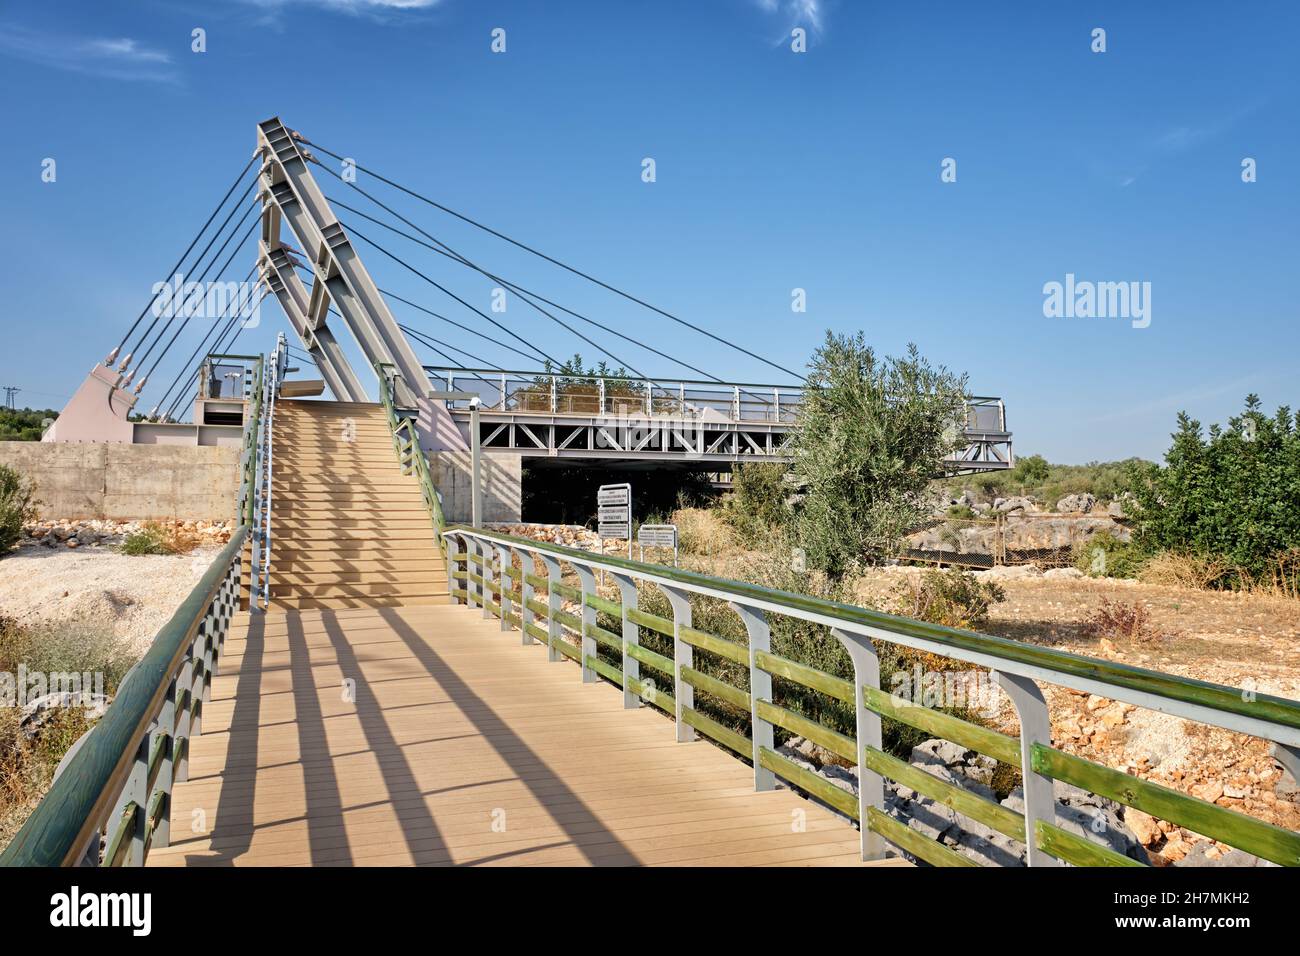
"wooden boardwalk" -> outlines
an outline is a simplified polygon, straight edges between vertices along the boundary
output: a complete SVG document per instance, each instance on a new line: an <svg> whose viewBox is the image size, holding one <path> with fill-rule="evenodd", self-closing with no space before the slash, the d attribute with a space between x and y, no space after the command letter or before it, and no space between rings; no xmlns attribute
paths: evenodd
<svg viewBox="0 0 1300 956"><path fill-rule="evenodd" d="M676 744L670 719L650 708L623 710L621 691L606 683L583 684L573 663L548 663L543 645L521 646L519 635L461 605L288 611L241 618L233 624L198 737L192 742L189 781L176 786L172 803L172 846L150 852L148 865L841 865L860 865L858 834L849 824L786 789L755 794L751 769L705 740ZM798 811L806 813L806 829L793 827Z"/></svg>

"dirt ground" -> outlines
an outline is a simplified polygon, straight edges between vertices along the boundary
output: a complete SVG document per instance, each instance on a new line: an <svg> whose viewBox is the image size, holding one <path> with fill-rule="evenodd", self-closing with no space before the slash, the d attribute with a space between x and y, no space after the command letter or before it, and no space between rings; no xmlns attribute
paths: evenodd
<svg viewBox="0 0 1300 956"><path fill-rule="evenodd" d="M53 623L86 618L110 622L116 635L129 639L135 651L141 654L209 567L220 548L201 547L188 554L128 556L103 545L74 549L27 546L14 551L0 561L0 615L16 619L21 624Z"/></svg>
<svg viewBox="0 0 1300 956"><path fill-rule="evenodd" d="M992 607L986 633L1285 698L1300 699L1300 601L1265 596L1189 589L1124 580L1035 577L1000 581L1007 599ZM1055 747L1292 829L1300 829L1300 797L1293 782L1284 778L1263 741L1099 697L1059 689L1047 691ZM1135 641L1092 633L1086 624L1105 600L1146 607L1149 614L1148 636ZM1153 820L1147 844L1158 863L1172 862L1185 855L1200 837ZM883 600L905 570L874 571L861 581L862 597ZM1011 706L1004 702L997 717L1006 733L1018 732Z"/></svg>

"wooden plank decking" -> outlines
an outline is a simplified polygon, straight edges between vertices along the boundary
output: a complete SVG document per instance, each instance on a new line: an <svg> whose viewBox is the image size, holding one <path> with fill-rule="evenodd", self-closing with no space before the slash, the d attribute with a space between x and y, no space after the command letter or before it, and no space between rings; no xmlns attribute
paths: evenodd
<svg viewBox="0 0 1300 956"><path fill-rule="evenodd" d="M534 865L860 865L857 831L843 821L786 789L755 794L750 769L705 740L676 744L670 720L648 707L624 711L621 692L607 683L583 684L573 663L548 663L542 645L521 646L519 634L460 605L278 612L236 619L203 715L202 734L192 742L189 781L174 788L170 847L151 851L149 865L406 865L411 864ZM806 830L792 826L796 811L806 811ZM354 700L345 697L344 679L356 680Z"/></svg>

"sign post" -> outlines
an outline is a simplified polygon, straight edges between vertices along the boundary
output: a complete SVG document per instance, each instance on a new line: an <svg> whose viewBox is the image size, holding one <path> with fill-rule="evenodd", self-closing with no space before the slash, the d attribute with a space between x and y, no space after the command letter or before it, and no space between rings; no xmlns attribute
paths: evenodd
<svg viewBox="0 0 1300 956"><path fill-rule="evenodd" d="M678 530L676 525L669 524L659 525L643 524L638 528L637 539L640 552L640 560L645 561L645 548L658 548L672 551L674 568L678 565L679 550L678 545Z"/></svg>
<svg viewBox="0 0 1300 956"><path fill-rule="evenodd" d="M601 546L601 553L605 554L605 539L626 539L628 547L628 558L632 559L632 519L631 486L627 483L600 486L598 490L598 534Z"/></svg>

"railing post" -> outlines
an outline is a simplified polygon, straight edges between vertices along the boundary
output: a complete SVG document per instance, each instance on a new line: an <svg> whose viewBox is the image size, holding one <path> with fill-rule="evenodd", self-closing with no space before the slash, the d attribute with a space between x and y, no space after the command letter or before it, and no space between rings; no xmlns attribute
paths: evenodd
<svg viewBox="0 0 1300 956"><path fill-rule="evenodd" d="M865 861L884 859L885 843L880 835L869 828L869 809L884 810L884 780L881 775L868 769L866 761L866 748L883 749L882 729L879 715L867 708L864 702L863 687L880 688L879 659L871 639L866 636L833 629L832 634L848 651L854 667L854 699L858 779L861 858Z"/></svg>
<svg viewBox="0 0 1300 956"><path fill-rule="evenodd" d="M595 573L588 567L578 564L573 565L580 581L581 595L580 619L582 624L581 643L581 657L582 677L583 683L594 683L598 681L597 672L587 664L587 660L598 655L597 641L588 631L597 625L597 613L595 608L590 606L587 601L588 596L596 593Z"/></svg>
<svg viewBox="0 0 1300 956"><path fill-rule="evenodd" d="M673 609L674 627L673 645L676 740L680 742L689 742L696 739L695 729L684 721L684 708L694 708L693 692L694 688L682 678L682 668L693 666L693 648L681 639L682 627L690 627L692 623L692 612L687 593L678 589L661 585Z"/></svg>
<svg viewBox="0 0 1300 956"><path fill-rule="evenodd" d="M193 659L192 655L182 662L175 679L176 691L176 704L173 734L173 782L178 783L186 782L188 778L188 742L190 735L191 710L190 703L186 698L184 692L192 682L193 668Z"/></svg>
<svg viewBox="0 0 1300 956"><path fill-rule="evenodd" d="M557 413L558 407L558 393L556 376L551 375L550 400L550 410L552 414Z"/></svg>
<svg viewBox="0 0 1300 956"><path fill-rule="evenodd" d="M622 611L621 636L623 645L622 662L624 709L634 709L641 706L641 697L637 689L640 684L639 662L627 653L628 646L639 646L639 627L628 618L629 611L638 607L638 590L634 579L625 574L613 572L612 576L619 586Z"/></svg>
<svg viewBox="0 0 1300 956"><path fill-rule="evenodd" d="M1035 823L1040 820L1050 824L1055 822L1056 804L1052 779L1034 771L1032 757L1035 743L1051 746L1051 729L1048 708L1041 690L1035 681L1029 678L992 670L990 677L1008 696L1016 710L1020 726L1021 759L1025 810L1027 861L1028 866L1060 866L1060 861L1038 848Z"/></svg>
<svg viewBox="0 0 1300 956"><path fill-rule="evenodd" d="M505 411L507 407L507 376L503 370L501 377L499 408L501 411Z"/></svg>
<svg viewBox="0 0 1300 956"><path fill-rule="evenodd" d="M467 535L464 539L465 545L465 563L467 572L465 581L466 595L466 607L472 609L480 605L478 598L478 585L472 580L473 576L479 575L477 562L473 561L472 557L478 553L476 539Z"/></svg>
<svg viewBox="0 0 1300 956"><path fill-rule="evenodd" d="M772 421L778 423L781 421L780 397L780 389L776 387L773 388L774 404L774 409Z"/></svg>
<svg viewBox="0 0 1300 956"><path fill-rule="evenodd" d="M493 549L487 541L479 541L479 552L482 558L480 566L482 580L481 591L482 605L482 616L485 620L493 615L490 606L492 600L492 593L490 585L494 582L493 563Z"/></svg>
<svg viewBox="0 0 1300 956"><path fill-rule="evenodd" d="M741 407L740 390L739 386L733 386L733 407L734 421L741 421Z"/></svg>
<svg viewBox="0 0 1300 956"><path fill-rule="evenodd" d="M560 638L560 625L555 613L561 610L561 595L548 586L548 662L556 662L561 660L561 654L555 644ZM561 566L559 560L543 553L542 558L547 570L547 576L550 586L561 582Z"/></svg>
<svg viewBox="0 0 1300 956"><path fill-rule="evenodd" d="M520 613L521 627L521 643L525 646L529 646L534 639L529 632L529 628L534 622L534 613L530 606L530 602L536 599L532 583L528 579L528 574L535 574L535 562L531 552L524 550L519 550L521 571L520 583L521 597Z"/></svg>
<svg viewBox="0 0 1300 956"><path fill-rule="evenodd" d="M759 700L772 701L772 679L770 674L758 665L757 658L759 652L770 652L770 628L764 612L759 609L732 602L732 607L740 617L746 629L749 654L749 682L751 706L752 754L755 791L775 790L776 780L774 773L760 765L760 752L762 748L775 749L773 725L759 716L758 709Z"/></svg>
<svg viewBox="0 0 1300 956"><path fill-rule="evenodd" d="M160 759L160 766L156 782L156 789L162 792L162 804L159 811L159 820L153 833L151 847L167 848L170 841L170 824L171 798L174 770L177 679L175 675L169 683L167 693L159 714L157 728L158 732L166 735Z"/></svg>
<svg viewBox="0 0 1300 956"><path fill-rule="evenodd" d="M645 394L646 414L649 418L653 413L653 400L652 385L649 381L645 381Z"/></svg>
<svg viewBox="0 0 1300 956"><path fill-rule="evenodd" d="M505 545L496 544L495 549L499 566L498 583L501 589L498 596L498 601L500 612L500 630L508 631L511 626L507 618L512 612L512 603L507 594L512 580L508 572L512 568L511 551Z"/></svg>
<svg viewBox="0 0 1300 956"><path fill-rule="evenodd" d="M602 416L605 414L606 402L606 386L605 379L602 377L598 379L598 391L599 407L598 414Z"/></svg>

